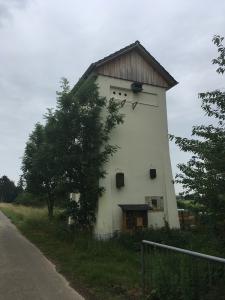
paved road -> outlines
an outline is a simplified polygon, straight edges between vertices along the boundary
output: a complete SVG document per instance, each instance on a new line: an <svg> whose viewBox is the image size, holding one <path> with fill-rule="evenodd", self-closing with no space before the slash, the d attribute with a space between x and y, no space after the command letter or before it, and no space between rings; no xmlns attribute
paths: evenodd
<svg viewBox="0 0 225 300"><path fill-rule="evenodd" d="M60 274L56 272L54 265L45 258L37 248L21 235L13 224L0 211L0 300L79 300L84 299L70 287L67 281Z"/></svg>

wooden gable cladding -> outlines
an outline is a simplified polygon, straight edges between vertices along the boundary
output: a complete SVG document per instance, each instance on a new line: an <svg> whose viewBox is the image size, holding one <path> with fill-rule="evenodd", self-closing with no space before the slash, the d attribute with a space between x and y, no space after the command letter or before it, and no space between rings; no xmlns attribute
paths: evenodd
<svg viewBox="0 0 225 300"><path fill-rule="evenodd" d="M112 77L133 81L135 81L148 84L162 87L167 88L169 87L168 83L164 79L137 51L133 50L116 58L110 61L105 63L97 68L96 72L99 74Z"/></svg>

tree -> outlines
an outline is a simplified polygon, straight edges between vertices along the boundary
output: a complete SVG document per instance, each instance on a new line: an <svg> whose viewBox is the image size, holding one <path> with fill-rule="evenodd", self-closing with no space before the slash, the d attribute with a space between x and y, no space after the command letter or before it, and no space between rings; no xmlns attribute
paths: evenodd
<svg viewBox="0 0 225 300"><path fill-rule="evenodd" d="M57 133L57 140L52 141L58 151L60 164L62 167L61 173L64 183L64 187L67 192L80 192L80 199L78 203L72 202L69 208L69 212L74 219L77 226L85 228L91 228L95 221L95 212L98 199L104 189L99 186L99 179L105 176L106 172L104 166L110 156L117 150L117 146L108 144L110 133L116 125L123 122L123 115L119 113L121 104L110 98L109 102L106 98L99 96L98 87L96 83L96 77L94 76L84 81L80 81L70 92L67 79L63 79L62 84L62 92L58 93L57 109L54 114L48 114L48 124L52 124L54 129ZM53 136L49 131L49 139Z"/></svg>
<svg viewBox="0 0 225 300"><path fill-rule="evenodd" d="M62 90L58 92L57 107L55 111L49 109L45 117L46 121L45 125L37 124L27 143L24 155L22 168L28 191L38 194L46 195L49 213L51 217L53 213L54 204L59 194L64 195L70 192L78 191L81 195L79 203L75 203L70 208L70 212L76 221L77 225L90 228L93 224L95 220L95 212L97 201L103 190L99 185L99 179L105 176L105 172L104 165L110 156L117 150L117 146L108 144L111 131L115 126L123 121L123 115L119 113L121 104L111 99L109 101L105 98L99 96L98 89L96 82L96 77L92 77L84 81L82 80L70 91L68 80L64 78L61 86Z"/></svg>
<svg viewBox="0 0 225 300"><path fill-rule="evenodd" d="M207 125L194 126L192 130L192 139L171 136L171 139L174 139L179 148L184 151L193 153L193 155L187 164L179 164L178 166L181 172L176 177L178 182L182 184L184 189L184 194L192 193L194 200L204 205L207 214L212 216L217 225L223 223L223 227L225 224L225 92L220 90L213 90L215 91L199 93L199 97L202 101L201 106L206 115L213 118L213 124L206 126ZM218 53L218 57L213 59L212 63L218 66L216 72L222 76L225 71L225 48L223 44L224 38L217 35L213 37L213 42L217 47Z"/></svg>
<svg viewBox="0 0 225 300"><path fill-rule="evenodd" d="M6 177L5 175L0 178L0 202L13 202L15 199L18 193L17 188L14 183L14 182L10 180L7 176Z"/></svg>
<svg viewBox="0 0 225 300"><path fill-rule="evenodd" d="M22 194L24 191L24 181L22 176L21 175L17 184L17 190L18 194Z"/></svg>
<svg viewBox="0 0 225 300"><path fill-rule="evenodd" d="M48 210L48 214L50 218L53 216L53 212L55 201L57 194L61 181L59 174L58 166L55 157L55 150L52 144L50 144L47 138L46 133L46 127L38 123L37 123L27 142L23 158L22 164L23 178L26 183L26 188L27 192L30 192L43 197L46 199Z"/></svg>

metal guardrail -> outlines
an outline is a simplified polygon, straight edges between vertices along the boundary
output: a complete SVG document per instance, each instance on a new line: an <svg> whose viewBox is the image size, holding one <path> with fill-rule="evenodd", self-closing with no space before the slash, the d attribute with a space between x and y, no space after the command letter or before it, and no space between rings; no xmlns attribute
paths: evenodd
<svg viewBox="0 0 225 300"><path fill-rule="evenodd" d="M184 300L202 300L210 294L212 290L216 293L224 293L221 299L225 299L225 259L192 251L163 244L157 243L151 241L143 240L141 246L142 281L143 298L152 299L161 299L165 300L169 299ZM214 300L217 296L213 295L214 298L208 298L206 299Z"/></svg>

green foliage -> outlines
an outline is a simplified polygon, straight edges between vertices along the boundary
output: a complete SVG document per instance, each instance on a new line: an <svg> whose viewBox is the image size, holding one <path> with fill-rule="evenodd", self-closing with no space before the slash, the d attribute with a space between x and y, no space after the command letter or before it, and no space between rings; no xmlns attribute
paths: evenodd
<svg viewBox="0 0 225 300"><path fill-rule="evenodd" d="M80 193L80 198L79 203L71 202L68 211L73 218L78 227L85 227L90 229L95 221L95 212L98 198L104 190L99 185L99 179L105 176L105 171L104 166L108 159L117 151L117 146L109 144L110 133L116 125L123 122L123 115L119 113L120 104L111 99L109 101L105 98L99 96L98 89L95 76L83 81L79 81L79 86L74 88L71 92L59 93L58 104L58 108L55 114L55 120L57 124L58 140L67 146L67 152L63 149L61 153L61 158L66 169L65 177L67 184L68 191L76 191ZM68 83L64 81L65 86Z"/></svg>
<svg viewBox="0 0 225 300"><path fill-rule="evenodd" d="M194 212L198 213L204 211L205 208L204 205L199 204L199 202L191 200L182 199L178 199L180 200L177 200L177 207L181 209L185 209L189 210L189 211L194 213Z"/></svg>
<svg viewBox="0 0 225 300"><path fill-rule="evenodd" d="M95 211L98 199L104 189L99 186L99 179L105 176L105 171L104 166L108 159L117 150L117 146L109 144L110 133L116 125L123 122L123 115L119 113L120 104L111 99L109 101L105 98L99 96L98 87L96 83L96 77L91 77L85 81L80 80L76 86L71 90L67 79L63 78L61 84L61 91L57 93L57 107L54 111L49 109L45 117L46 121L46 125L37 124L27 143L24 155L22 168L27 187L27 191L39 195L44 195L46 196L50 217L53 213L53 209L56 199L60 197L67 200L68 193L78 191L81 195L79 203L72 203L68 211L73 217L77 225L81 227L91 228L95 220Z"/></svg>
<svg viewBox="0 0 225 300"><path fill-rule="evenodd" d="M5 175L0 178L0 202L13 202L20 191L15 185L13 181L12 181Z"/></svg>
<svg viewBox="0 0 225 300"><path fill-rule="evenodd" d="M26 183L26 188L27 192L34 194L40 197L45 197L48 207L49 217L52 217L53 213L53 209L55 202L56 197L60 189L62 184L62 180L60 175L56 158L56 149L54 149L54 145L49 140L46 132L49 125L44 126L38 123L37 123L33 132L32 132L26 145L22 165L23 177Z"/></svg>
<svg viewBox="0 0 225 300"><path fill-rule="evenodd" d="M225 230L225 129L224 125L225 115L225 93L216 89L216 91L200 93L199 96L202 102L201 106L203 110L208 117L214 117L213 123L217 125L207 125L194 126L192 130L192 134L195 138L191 139L171 136L171 139L174 139L179 148L184 151L193 153L193 155L187 164L178 164L181 173L177 175L177 182L182 184L184 188L184 194L193 194L193 200L204 205L205 211L207 215L212 217L212 221L214 225L218 225ZM214 59L213 64L218 64L217 72L223 75L225 68L225 48L222 43L223 42L223 38L219 36L214 36L213 41L217 48L219 54L218 58Z"/></svg>
<svg viewBox="0 0 225 300"><path fill-rule="evenodd" d="M155 300L159 300L163 299L168 300L203 300L207 299L214 300L214 299L223 300L225 290L224 286L225 282L224 279L225 273L224 266L221 264L209 263L208 261L182 254L158 249L151 248L151 249L146 250L145 261L147 268L145 276L146 277L145 292L147 299ZM212 298L212 293L213 289L216 292ZM215 294L218 297L214 298Z"/></svg>
<svg viewBox="0 0 225 300"><path fill-rule="evenodd" d="M215 64L218 65L217 72L223 74L225 71L225 49L223 43L224 37L218 36L220 35L215 35L213 39L214 44L218 47L218 52L219 56L212 61L214 65Z"/></svg>
<svg viewBox="0 0 225 300"><path fill-rule="evenodd" d="M141 299L136 294L140 296L140 278L139 269L140 267L139 254L123 247L115 240L101 241L95 240L91 234L84 232L75 231L70 231L67 225L59 220L58 212L56 212L56 216L50 220L47 217L47 210L20 206L6 206L1 209L6 215L10 217L24 235L40 248L43 253L56 264L58 271L66 276L70 283L77 290L84 294L85 299L103 299L112 300Z"/></svg>
<svg viewBox="0 0 225 300"><path fill-rule="evenodd" d="M88 299L126 300L125 299L141 300L141 274L140 243L142 239L146 239L212 255L225 257L225 239L220 239L210 232L170 230L166 229L141 231L134 234L125 234L116 236L109 240L96 240L87 232L71 231L61 219L58 210L54 219L48 220L46 209L40 209L28 207L9 205L0 206L5 214L10 217L23 233L47 255L56 265L58 270L66 276L70 283ZM225 286L220 284L220 279L217 274L215 265L200 264L194 260L184 260L178 255L157 251L146 252L146 274L148 283L152 282L150 293L151 297L147 298L152 300L166 299L183 299L193 300L200 299L193 296L200 289L208 292L204 299L211 300L222 300L225 292ZM213 286L208 285L208 275L211 271Z"/></svg>
<svg viewBox="0 0 225 300"><path fill-rule="evenodd" d="M14 203L20 205L36 207L40 207L45 205L46 204L46 200L43 198L41 198L36 195L34 195L28 192L22 192L16 197Z"/></svg>

